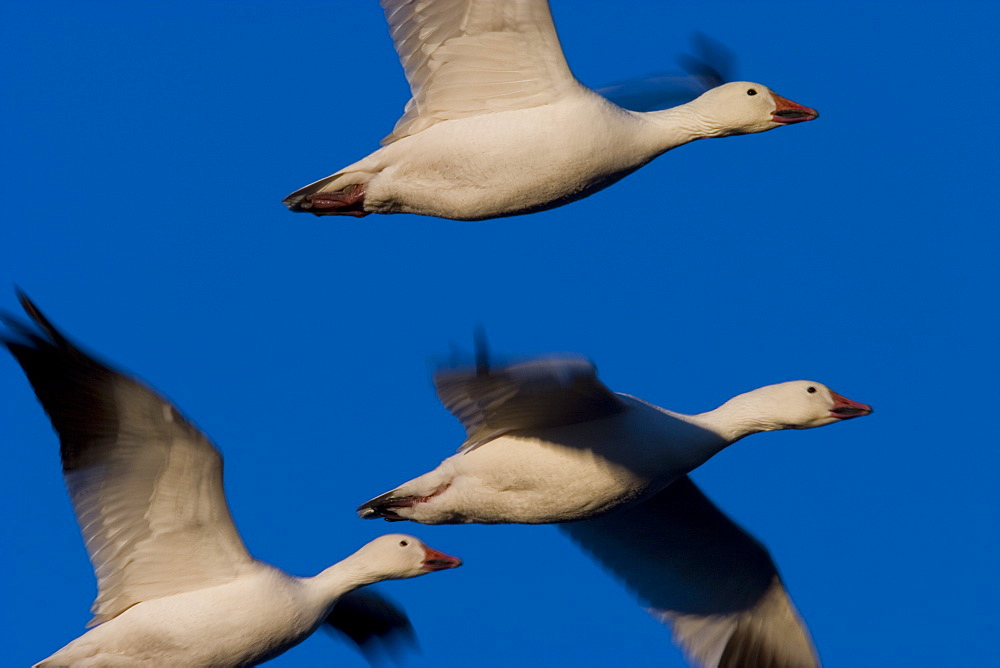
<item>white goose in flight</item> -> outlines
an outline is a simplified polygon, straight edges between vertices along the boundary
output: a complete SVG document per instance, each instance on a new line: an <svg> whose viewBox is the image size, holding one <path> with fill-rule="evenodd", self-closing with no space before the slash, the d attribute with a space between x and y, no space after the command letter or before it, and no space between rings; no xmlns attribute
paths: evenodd
<svg viewBox="0 0 1000 668"><path fill-rule="evenodd" d="M664 110L637 113L618 106L577 81L564 58L546 0L381 0L393 40L413 94L392 133L382 140L383 147L363 159L288 195L283 201L292 211L326 215L364 216L373 213L414 213L466 221L516 215L553 208L583 198L616 182L668 150L698 139L760 132L817 118L818 112L781 97L760 83L732 82L713 88L687 104Z"/></svg>
<svg viewBox="0 0 1000 668"><path fill-rule="evenodd" d="M456 454L443 461L436 469L366 503L358 509L360 517L424 523L556 523L636 593L655 617L672 626L674 639L692 662L700 666L766 666L781 668L819 665L815 650L766 549L716 508L685 475L734 442L755 432L820 427L871 413L871 407L845 398L816 381L793 381L768 386L734 397L714 410L695 415L678 414L628 395L613 393L598 380L594 368L586 359L562 355L494 369L482 360L476 369L445 370L434 377L440 401L464 424L468 437Z"/></svg>
<svg viewBox="0 0 1000 668"><path fill-rule="evenodd" d="M380 580L412 577L461 565L461 561L430 548L412 536L397 534L379 537L314 577L298 578L253 558L246 549L231 518L223 490L221 456L209 440L168 402L140 381L120 373L84 353L63 336L23 294L20 301L37 328L5 314L1 317L14 333L1 339L20 364L59 436L64 477L98 581L90 630L36 666L251 666L274 657L305 639L324 622L340 630L366 650L413 634L406 615L376 594L353 590Z"/></svg>

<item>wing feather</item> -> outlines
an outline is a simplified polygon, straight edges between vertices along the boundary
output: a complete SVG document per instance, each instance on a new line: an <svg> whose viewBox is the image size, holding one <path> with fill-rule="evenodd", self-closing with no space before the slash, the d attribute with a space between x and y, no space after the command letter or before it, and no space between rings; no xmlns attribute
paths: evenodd
<svg viewBox="0 0 1000 668"><path fill-rule="evenodd" d="M446 369L435 374L434 382L441 402L465 427L468 437L459 451L474 448L501 435L527 429L561 426L605 417L625 410L625 403L597 379L596 369L587 359L576 356L554 356L490 370L484 363L473 369Z"/></svg>
<svg viewBox="0 0 1000 668"><path fill-rule="evenodd" d="M27 343L6 339L2 340L20 364L60 438L63 470L68 490L98 582L98 594L92 608L91 626L111 619L138 602L230 581L252 561L232 521L223 491L221 454L173 405L139 381L123 375L81 351L57 331L23 294L21 304L46 336L30 335ZM13 328L22 336L31 329L19 322ZM18 322L5 316L7 324Z"/></svg>
<svg viewBox="0 0 1000 668"><path fill-rule="evenodd" d="M392 38L411 89L412 96L393 131L382 143L387 144L446 120L548 104L570 91L581 88L571 73L563 55L546 0L381 0Z"/></svg>
<svg viewBox="0 0 1000 668"><path fill-rule="evenodd" d="M353 641L373 665L382 654L395 655L399 649L407 645L416 646L416 636L408 617L403 610L380 594L369 589L362 589L350 592L339 598L325 620L326 627L338 631Z"/></svg>
<svg viewBox="0 0 1000 668"><path fill-rule="evenodd" d="M820 665L808 631L790 600L768 552L759 542L728 518L685 476L645 502L592 519L559 526L642 598L653 616L672 627L673 637L690 661L703 667L788 668Z"/></svg>

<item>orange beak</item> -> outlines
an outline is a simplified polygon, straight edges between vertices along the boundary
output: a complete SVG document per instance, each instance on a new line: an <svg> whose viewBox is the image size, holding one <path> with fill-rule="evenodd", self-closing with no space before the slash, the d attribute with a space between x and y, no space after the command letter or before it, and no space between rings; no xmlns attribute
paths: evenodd
<svg viewBox="0 0 1000 668"><path fill-rule="evenodd" d="M831 411L831 416L840 419L848 419L871 414L874 410L868 405L856 402L831 391L831 395L834 401L834 405Z"/></svg>
<svg viewBox="0 0 1000 668"><path fill-rule="evenodd" d="M429 571L436 571L459 567L462 563L461 559L443 553L425 546L425 559L422 566Z"/></svg>
<svg viewBox="0 0 1000 668"><path fill-rule="evenodd" d="M819 113L814 109L804 106L772 93L776 108L772 115L772 120L777 123L788 124L813 120L819 117Z"/></svg>

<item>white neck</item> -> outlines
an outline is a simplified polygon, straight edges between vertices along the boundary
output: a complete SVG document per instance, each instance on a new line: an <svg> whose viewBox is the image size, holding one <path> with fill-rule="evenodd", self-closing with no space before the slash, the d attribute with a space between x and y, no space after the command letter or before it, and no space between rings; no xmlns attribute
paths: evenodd
<svg viewBox="0 0 1000 668"><path fill-rule="evenodd" d="M365 564L367 560L354 554L322 571L314 577L300 579L312 596L322 605L330 605L343 595L357 588L379 581L381 577Z"/></svg>
<svg viewBox="0 0 1000 668"><path fill-rule="evenodd" d="M638 115L645 123L646 128L643 139L654 151L654 155L659 155L671 149L698 139L723 135L723 128L701 113L702 104L696 100L686 104L663 110L640 113Z"/></svg>
<svg viewBox="0 0 1000 668"><path fill-rule="evenodd" d="M762 415L759 407L752 402L746 400L745 395L740 395L731 399L714 410L693 416L695 422L719 435L725 442L719 450L751 434L779 429L782 427Z"/></svg>

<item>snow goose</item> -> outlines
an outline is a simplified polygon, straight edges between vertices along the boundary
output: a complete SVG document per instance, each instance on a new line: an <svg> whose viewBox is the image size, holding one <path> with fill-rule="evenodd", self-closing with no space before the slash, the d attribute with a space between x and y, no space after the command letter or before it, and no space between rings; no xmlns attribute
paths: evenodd
<svg viewBox="0 0 1000 668"><path fill-rule="evenodd" d="M377 151L330 176L299 189L283 200L292 211L326 215L364 216L370 213L412 213L464 220L477 220L528 213L556 207L580 199L621 179L668 150L698 139L760 132L817 118L818 112L781 97L760 83L732 82L713 88L689 103L665 110L637 113L620 107L575 80L564 58L546 0L513 0L501 3L490 0L380 0L412 93L403 115Z"/></svg>
<svg viewBox="0 0 1000 668"><path fill-rule="evenodd" d="M251 557L236 530L223 492L221 456L212 444L167 401L139 381L122 374L92 358L68 341L23 294L20 301L38 329L4 314L3 319L17 335L2 341L21 365L60 438L64 477L99 584L89 631L36 665L40 666L173 665L250 666L274 657L300 642L325 623L344 632L365 651L412 634L407 617L377 594L354 592L359 587L385 579L408 578L461 565L459 560L429 548L412 536L394 534L375 539L350 556L311 578L296 578Z"/></svg>
<svg viewBox="0 0 1000 668"><path fill-rule="evenodd" d="M593 365L581 357L559 356L490 369L484 360L474 369L443 370L434 377L440 401L463 423L468 435L457 454L443 461L436 469L366 503L358 509L360 517L426 523L556 523L635 591L658 619L673 626L674 638L692 662L705 666L816 666L816 653L766 550L712 505L685 475L734 442L755 432L819 427L872 413L869 406L847 399L815 381L794 381L766 386L735 397L713 410L693 416L672 412L628 395L613 393L598 380Z"/></svg>

